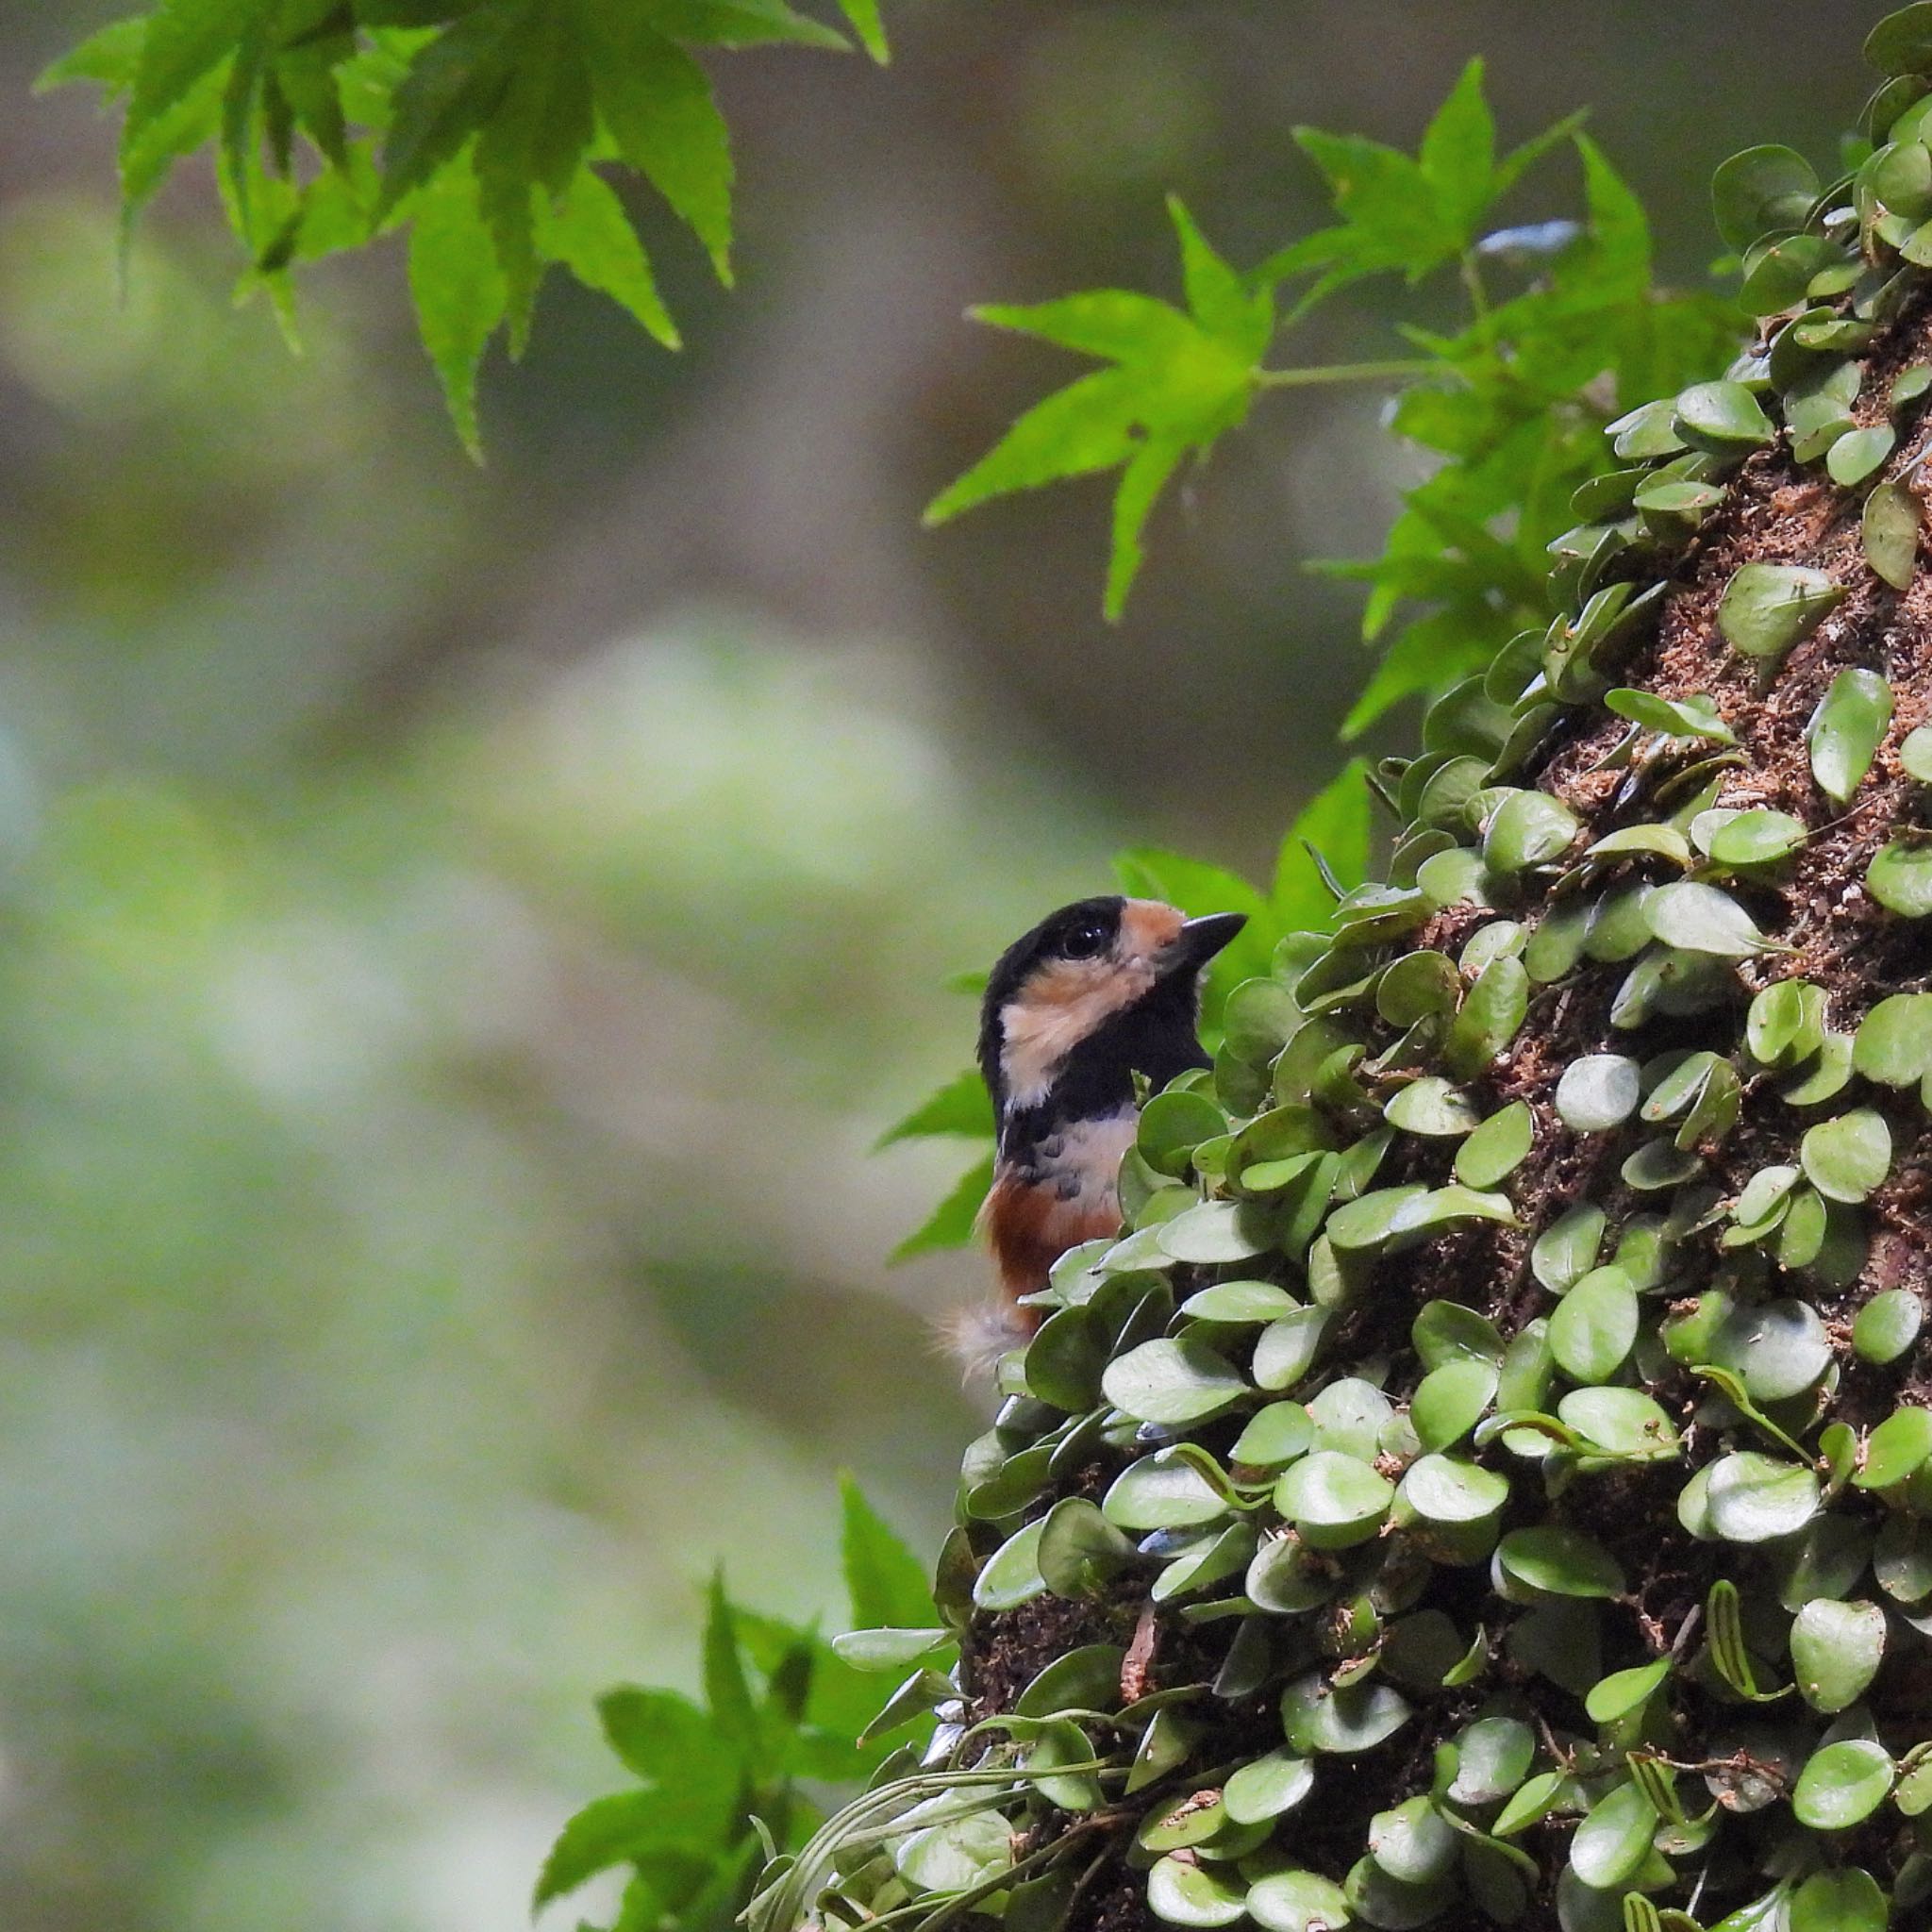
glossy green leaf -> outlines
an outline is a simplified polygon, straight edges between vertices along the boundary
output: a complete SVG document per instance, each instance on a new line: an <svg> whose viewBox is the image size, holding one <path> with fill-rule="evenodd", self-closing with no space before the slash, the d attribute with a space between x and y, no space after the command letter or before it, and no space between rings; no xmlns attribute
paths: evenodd
<svg viewBox="0 0 1932 1932"><path fill-rule="evenodd" d="M1600 1054L1585 1056L1566 1065L1557 1087L1554 1104L1563 1124L1577 1133L1605 1132L1621 1124L1636 1111L1641 1095L1639 1063L1625 1056Z"/></svg>
<svg viewBox="0 0 1932 1932"><path fill-rule="evenodd" d="M1901 767L1908 776L1918 782L1932 784L1932 725L1921 725L1907 735L1901 745L1899 756Z"/></svg>
<svg viewBox="0 0 1932 1932"><path fill-rule="evenodd" d="M1505 1573L1528 1588L1553 1596L1590 1599L1617 1597L1625 1591L1623 1569L1603 1546L1584 1532L1557 1524L1548 1524L1507 1533L1498 1546L1497 1558Z"/></svg>
<svg viewBox="0 0 1932 1932"><path fill-rule="evenodd" d="M1874 1429L1868 1440L1854 1483L1861 1489L1890 1491L1914 1474L1932 1457L1932 1411L1914 1406L1900 1407Z"/></svg>
<svg viewBox="0 0 1932 1932"><path fill-rule="evenodd" d="M1083 1497L1064 1497L1054 1505L1041 1524L1036 1549L1037 1569L1047 1589L1060 1598L1096 1597L1135 1554L1132 1542L1106 1518L1094 1504Z"/></svg>
<svg viewBox="0 0 1932 1932"><path fill-rule="evenodd" d="M1896 481L1879 485L1868 494L1861 519L1861 543L1868 563L1882 580L1900 591L1910 587L1915 569L1922 514L1918 498L1905 483Z"/></svg>
<svg viewBox="0 0 1932 1932"><path fill-rule="evenodd" d="M1849 1203L1862 1202L1884 1181L1892 1161L1892 1139L1884 1117L1872 1108L1858 1108L1809 1128L1800 1142L1800 1158L1807 1179L1827 1199Z"/></svg>
<svg viewBox="0 0 1932 1932"><path fill-rule="evenodd" d="M1246 1914L1265 1932L1332 1932L1357 1924L1342 1890L1331 1881L1313 1873L1292 1870L1262 1877L1248 1889L1245 1904Z"/></svg>
<svg viewBox="0 0 1932 1932"><path fill-rule="evenodd" d="M1865 1304L1855 1318L1852 1336L1854 1350L1861 1359L1882 1365L1897 1360L1912 1347L1924 1324L1924 1303L1916 1290L1900 1288L1881 1291Z"/></svg>
<svg viewBox="0 0 1932 1932"><path fill-rule="evenodd" d="M1752 1450L1728 1454L1709 1467L1706 1492L1707 1520L1713 1533L1723 1541L1745 1544L1760 1542L1802 1529L1816 1513L1821 1499L1817 1476L1810 1468L1783 1462Z"/></svg>
<svg viewBox="0 0 1932 1932"><path fill-rule="evenodd" d="M1320 1549L1342 1549L1375 1535L1392 1502L1394 1488L1364 1460L1331 1450L1317 1449L1290 1466L1277 1484L1274 1502L1283 1518L1290 1520L1311 1546Z"/></svg>
<svg viewBox="0 0 1932 1932"><path fill-rule="evenodd" d="M1469 1134L1481 1124L1481 1114L1468 1095L1439 1075L1424 1075L1397 1090L1384 1108L1384 1117L1399 1130L1424 1137L1457 1138Z"/></svg>
<svg viewBox="0 0 1932 1932"><path fill-rule="evenodd" d="M1549 1317L1549 1344L1558 1365L1577 1381L1591 1383L1607 1380L1626 1358L1636 1340L1641 1319L1639 1300L1627 1274L1614 1266L1595 1269L1578 1280Z"/></svg>
<svg viewBox="0 0 1932 1932"><path fill-rule="evenodd" d="M1138 1419L1169 1426L1185 1426L1224 1412L1248 1394L1248 1383L1224 1357L1204 1341L1186 1336L1180 1339L1158 1338L1145 1342L1109 1362L1102 1378L1102 1390L1108 1403Z"/></svg>
<svg viewBox="0 0 1932 1932"><path fill-rule="evenodd" d="M1889 1902L1872 1874L1857 1867L1814 1873L1800 1885L1790 1901L1789 1910L1790 1932L1885 1932L1891 1921Z"/></svg>
<svg viewBox="0 0 1932 1932"><path fill-rule="evenodd" d="M1585 1700L1586 1710L1593 1722L1602 1724L1613 1723L1642 1707L1668 1678L1672 1661L1666 1657L1646 1665L1634 1667L1610 1674L1593 1687Z"/></svg>
<svg viewBox="0 0 1932 1932"><path fill-rule="evenodd" d="M1615 1787L1596 1803L1577 1827L1571 1845L1570 1863L1582 1882L1595 1890L1608 1890L1632 1879L1650 1853L1652 1838L1658 1824L1657 1811L1639 1785L1630 1781Z"/></svg>
<svg viewBox="0 0 1932 1932"><path fill-rule="evenodd" d="M1496 1395L1499 1377L1497 1366L1487 1360L1466 1356L1443 1362L1426 1373L1411 1399L1410 1419L1424 1450L1441 1450L1452 1446L1476 1425Z"/></svg>
<svg viewBox="0 0 1932 1932"><path fill-rule="evenodd" d="M1605 1211L1591 1203L1581 1203L1565 1209L1538 1238L1532 1248L1531 1266L1538 1281L1553 1293L1563 1294L1596 1265L1607 1223Z"/></svg>
<svg viewBox="0 0 1932 1932"><path fill-rule="evenodd" d="M1015 1532L988 1560L974 1587L974 1601L981 1610L991 1611L1009 1610L1045 1592L1047 1586L1039 1567L1039 1548L1043 1524L1038 1521Z"/></svg>
<svg viewBox="0 0 1932 1932"><path fill-rule="evenodd" d="M1713 699L1702 693L1679 701L1637 689L1614 689L1607 693L1602 701L1609 711L1666 737L1688 740L1708 740L1726 744L1737 743L1736 736L1724 722Z"/></svg>
<svg viewBox="0 0 1932 1932"><path fill-rule="evenodd" d="M1922 836L1891 840L1874 856L1866 874L1866 889L1874 899L1889 910L1911 919L1932 918L1932 841Z"/></svg>
<svg viewBox="0 0 1932 1932"><path fill-rule="evenodd" d="M1902 1087L1917 1084L1932 1073L1932 993L1895 994L1879 1002L1860 1023L1852 1048L1852 1067L1863 1077L1884 1086Z"/></svg>
<svg viewBox="0 0 1932 1932"><path fill-rule="evenodd" d="M1535 1128L1534 1113L1526 1102L1515 1100L1482 1121L1457 1149L1454 1169L1457 1178L1468 1187L1481 1191L1492 1190L1522 1164L1532 1149Z"/></svg>
<svg viewBox="0 0 1932 1932"><path fill-rule="evenodd" d="M1871 1815L1890 1793L1896 1774L1892 1759L1881 1745L1869 1740L1854 1738L1825 1745L1807 1759L1792 1792L1791 1806L1798 1822L1816 1830L1847 1830Z"/></svg>
<svg viewBox="0 0 1932 1932"><path fill-rule="evenodd" d="M1491 816L1483 834L1482 859L1493 872L1515 873L1554 862L1572 847L1581 828L1579 819L1563 802L1541 791L1522 791L1512 793Z"/></svg>
<svg viewBox="0 0 1932 1932"><path fill-rule="evenodd" d="M1896 434L1890 425L1884 423L1851 431L1834 441L1826 455L1826 468L1833 480L1846 489L1858 486L1880 469L1896 445Z"/></svg>
<svg viewBox="0 0 1932 1932"><path fill-rule="evenodd" d="M1737 959L1767 950L1771 945L1744 908L1729 893L1714 886L1695 881L1676 881L1657 887L1644 903L1644 919L1652 934L1665 944L1682 951Z"/></svg>
<svg viewBox="0 0 1932 1932"><path fill-rule="evenodd" d="M1278 1750L1243 1765L1229 1776L1222 1793L1228 1817L1238 1824L1255 1824L1284 1814L1303 1803L1315 1788L1313 1766L1307 1757Z"/></svg>
<svg viewBox="0 0 1932 1932"><path fill-rule="evenodd" d="M1146 1879L1146 1904L1154 1916L1166 1924L1191 1928L1220 1927L1235 1924L1244 1916L1246 1890L1238 1874L1219 1868L1169 1856L1156 1861Z"/></svg>
<svg viewBox="0 0 1932 1932"><path fill-rule="evenodd" d="M1806 1604L1798 1613L1790 1634L1790 1651L1797 1687L1807 1705L1826 1714L1842 1711L1863 1695L1877 1673L1886 1646L1885 1610L1874 1604L1839 1602L1821 1597Z"/></svg>
<svg viewBox="0 0 1932 1932"><path fill-rule="evenodd" d="M1761 808L1743 810L1712 830L1706 850L1719 864L1738 867L1774 864L1802 849L1807 836L1802 823L1787 813Z"/></svg>
<svg viewBox="0 0 1932 1932"><path fill-rule="evenodd" d="M1751 561L1733 574L1720 600L1717 615L1719 630L1733 649L1749 658L1780 658L1811 633L1846 594L1825 573L1801 567Z"/></svg>
<svg viewBox="0 0 1932 1932"><path fill-rule="evenodd" d="M1697 384L1680 393L1675 401L1675 423L1679 433L1693 443L1725 452L1737 452L1770 443L1776 433L1755 395L1742 383L1724 380Z"/></svg>

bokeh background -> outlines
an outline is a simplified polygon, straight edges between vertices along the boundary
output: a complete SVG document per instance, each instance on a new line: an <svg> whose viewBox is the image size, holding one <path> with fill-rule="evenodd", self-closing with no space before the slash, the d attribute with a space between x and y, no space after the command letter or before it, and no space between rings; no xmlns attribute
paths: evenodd
<svg viewBox="0 0 1932 1932"><path fill-rule="evenodd" d="M512 1932L548 1836L609 1782L587 1701L616 1678L692 1679L698 1586L719 1560L741 1596L794 1616L839 1608L830 1545L841 1466L922 1545L936 1541L974 1408L927 1339L934 1312L979 1287L971 1258L883 1262L959 1164L931 1146L868 1154L882 1125L967 1058L972 1008L943 985L1058 899L1104 887L1109 848L1150 839L1258 870L1293 808L1332 768L1334 728L1363 672L1352 591L1304 574L1307 558L1373 550L1406 474L1367 393L1274 402L1156 525L1154 559L1122 629L1098 621L1106 491L1064 488L923 536L917 510L1067 365L963 322L963 306L1107 282L1171 290L1170 187L1238 260L1257 259L1320 214L1290 130L1306 120L1409 142L1469 54L1483 52L1508 138L1577 106L1657 212L1666 274L1707 272L1708 170L1740 144L1783 138L1824 158L1859 101L1855 39L1881 6L1578 0L904 0L892 68L785 50L717 62L740 145L741 287L725 298L667 224L658 260L691 346L672 358L594 298L553 288L527 362L486 376L487 469L472 467L444 425L391 255L312 277L300 360L258 308L237 312L208 177L188 169L143 225L117 295L111 129L81 91L31 101L31 75L113 7L0 0L0 1926L20 1932ZM1323 324L1311 354L1381 328L1373 293ZM1521 200L1523 220L1574 211L1565 162Z"/></svg>

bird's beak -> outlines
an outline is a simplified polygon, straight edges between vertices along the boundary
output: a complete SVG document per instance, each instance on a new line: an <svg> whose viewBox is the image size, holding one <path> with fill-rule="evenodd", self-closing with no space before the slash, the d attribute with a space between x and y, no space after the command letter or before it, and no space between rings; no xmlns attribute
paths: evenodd
<svg viewBox="0 0 1932 1932"><path fill-rule="evenodd" d="M1246 914L1228 912L1186 920L1174 943L1172 958L1174 970L1199 971L1228 945L1247 924Z"/></svg>

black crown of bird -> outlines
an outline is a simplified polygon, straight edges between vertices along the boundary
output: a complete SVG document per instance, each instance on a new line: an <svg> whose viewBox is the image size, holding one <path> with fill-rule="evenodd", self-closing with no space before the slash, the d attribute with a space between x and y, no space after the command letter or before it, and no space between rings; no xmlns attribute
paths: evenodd
<svg viewBox="0 0 1932 1932"><path fill-rule="evenodd" d="M1157 1091L1184 1071L1210 1064L1198 1040L1201 974L1245 924L1244 914L1226 913L1192 918L1159 901L1111 896L1080 900L1053 913L1008 947L991 973L982 1006L977 1058L996 1113L995 1174L980 1222L996 1265L1000 1294L987 1308L968 1312L954 1339L968 1362L981 1362L1032 1331L1036 1317L1021 1299L1044 1288L1053 1263L1077 1244L1121 1231L1118 1173L1138 1126L1137 1074Z"/></svg>

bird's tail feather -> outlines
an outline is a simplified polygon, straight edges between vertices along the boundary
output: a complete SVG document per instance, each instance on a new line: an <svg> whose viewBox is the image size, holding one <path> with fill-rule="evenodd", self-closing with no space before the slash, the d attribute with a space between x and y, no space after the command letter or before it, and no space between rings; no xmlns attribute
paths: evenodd
<svg viewBox="0 0 1932 1932"><path fill-rule="evenodd" d="M1009 1298L1000 1295L960 1306L944 1315L937 1325L942 1350L961 1366L963 1379L970 1383L991 1378L1002 1356L1027 1341L1033 1325Z"/></svg>

